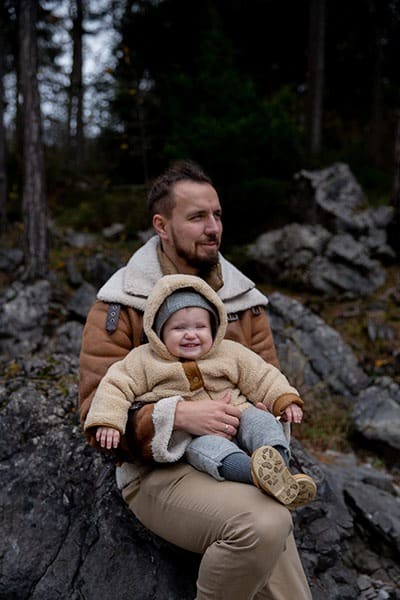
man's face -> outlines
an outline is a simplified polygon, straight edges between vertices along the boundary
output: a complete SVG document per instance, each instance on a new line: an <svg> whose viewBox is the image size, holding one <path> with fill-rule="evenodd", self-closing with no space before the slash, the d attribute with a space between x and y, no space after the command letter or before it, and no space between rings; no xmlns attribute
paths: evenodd
<svg viewBox="0 0 400 600"><path fill-rule="evenodd" d="M217 193L213 187L206 183L197 183L189 181L182 181L175 184L173 189L175 204L170 218L160 217L161 228L156 228L161 238L164 251L176 266L183 272L196 274L210 270L218 261L218 253L221 242L222 231L221 208Z"/></svg>

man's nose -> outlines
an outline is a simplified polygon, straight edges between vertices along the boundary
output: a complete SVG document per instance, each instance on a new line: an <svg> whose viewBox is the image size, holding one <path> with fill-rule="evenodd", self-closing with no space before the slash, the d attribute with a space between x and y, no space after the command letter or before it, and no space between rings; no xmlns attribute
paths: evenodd
<svg viewBox="0 0 400 600"><path fill-rule="evenodd" d="M205 230L207 234L213 233L217 233L219 232L221 227L220 223L221 222L214 217L215 216L210 216L207 221Z"/></svg>

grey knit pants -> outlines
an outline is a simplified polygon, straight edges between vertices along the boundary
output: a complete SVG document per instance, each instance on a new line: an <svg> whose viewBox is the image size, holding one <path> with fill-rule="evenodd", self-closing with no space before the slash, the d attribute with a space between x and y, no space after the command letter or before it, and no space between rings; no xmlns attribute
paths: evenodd
<svg viewBox="0 0 400 600"><path fill-rule="evenodd" d="M189 464L199 470L207 473L220 481L224 480L219 471L222 461L231 454L241 452L249 454L261 446L266 445L284 447L290 455L289 443L285 435L281 424L271 413L252 406L242 412L236 438L231 441L221 436L215 435L205 435L194 438L186 449L185 458Z"/></svg>

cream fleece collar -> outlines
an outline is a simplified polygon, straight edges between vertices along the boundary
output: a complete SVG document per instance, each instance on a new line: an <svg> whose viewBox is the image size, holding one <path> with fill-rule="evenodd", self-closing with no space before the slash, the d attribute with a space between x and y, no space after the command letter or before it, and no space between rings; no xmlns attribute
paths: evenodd
<svg viewBox="0 0 400 600"><path fill-rule="evenodd" d="M134 254L126 265L114 273L98 292L97 298L102 301L119 303L136 309L143 312L149 295L157 282L163 275L157 254L158 236L154 236L138 250ZM266 306L268 302L267 298L255 288L255 284L220 254L219 258L224 285L218 291L218 295L224 303L228 313L236 312L260 305Z"/></svg>

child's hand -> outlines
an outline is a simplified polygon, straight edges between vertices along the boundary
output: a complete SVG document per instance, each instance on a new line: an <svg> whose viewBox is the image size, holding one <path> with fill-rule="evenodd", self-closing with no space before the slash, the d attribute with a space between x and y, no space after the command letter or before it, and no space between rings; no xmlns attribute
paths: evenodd
<svg viewBox="0 0 400 600"><path fill-rule="evenodd" d="M96 441L99 442L101 447L109 450L112 448L117 448L119 444L120 440L120 434L118 430L108 427L99 427L96 432Z"/></svg>
<svg viewBox="0 0 400 600"><path fill-rule="evenodd" d="M291 403L283 412L283 416L282 414L283 420L284 420L290 423L301 423L303 416L303 412L301 408L297 404Z"/></svg>

